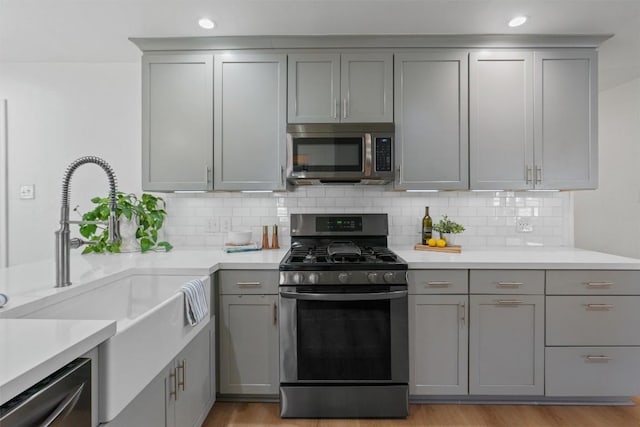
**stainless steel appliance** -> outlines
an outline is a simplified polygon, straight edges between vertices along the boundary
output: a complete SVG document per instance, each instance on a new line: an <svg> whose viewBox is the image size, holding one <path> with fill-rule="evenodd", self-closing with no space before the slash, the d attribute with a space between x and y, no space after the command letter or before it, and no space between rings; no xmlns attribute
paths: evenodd
<svg viewBox="0 0 640 427"><path fill-rule="evenodd" d="M92 422L91 403L91 359L80 358L75 360L4 404L0 408L0 426L23 427L31 427L35 426L44 427L90 427Z"/></svg>
<svg viewBox="0 0 640 427"><path fill-rule="evenodd" d="M291 248L280 263L279 303L280 307L280 400L282 417L345 418L400 418L408 416L408 380L409 376L407 263L387 248L387 214L298 214L291 216Z"/></svg>
<svg viewBox="0 0 640 427"><path fill-rule="evenodd" d="M335 184L339 183L352 184L385 184L393 180L394 123L343 123L341 124L291 124L287 126L287 180L293 184Z"/></svg>

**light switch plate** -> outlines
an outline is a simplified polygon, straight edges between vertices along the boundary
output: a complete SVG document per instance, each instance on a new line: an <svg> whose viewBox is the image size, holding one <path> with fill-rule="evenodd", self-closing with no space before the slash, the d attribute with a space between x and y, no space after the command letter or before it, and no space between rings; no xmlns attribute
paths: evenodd
<svg viewBox="0 0 640 427"><path fill-rule="evenodd" d="M20 188L20 199L26 200L35 198L35 186L36 185L33 184L29 185L22 185Z"/></svg>

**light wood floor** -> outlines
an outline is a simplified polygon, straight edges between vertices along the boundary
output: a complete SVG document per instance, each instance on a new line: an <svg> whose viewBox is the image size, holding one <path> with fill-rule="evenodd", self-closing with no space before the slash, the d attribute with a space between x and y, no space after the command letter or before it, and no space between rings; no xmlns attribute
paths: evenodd
<svg viewBox="0 0 640 427"><path fill-rule="evenodd" d="M275 403L241 403L219 402L215 404L202 427L362 427L431 426L454 427L610 427L640 427L640 397L635 397L636 406L541 406L519 405L448 405L434 404L410 405L410 417L405 420L318 420L280 419L279 414L279 405Z"/></svg>

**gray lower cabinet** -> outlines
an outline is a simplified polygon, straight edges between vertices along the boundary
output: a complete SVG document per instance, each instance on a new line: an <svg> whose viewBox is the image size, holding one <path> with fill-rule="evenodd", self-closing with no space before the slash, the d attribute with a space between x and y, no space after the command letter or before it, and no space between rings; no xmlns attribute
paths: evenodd
<svg viewBox="0 0 640 427"><path fill-rule="evenodd" d="M192 190L209 190L213 188L211 175L213 168L213 54L145 54L142 59L142 189L148 191Z"/></svg>
<svg viewBox="0 0 640 427"><path fill-rule="evenodd" d="M470 189L491 190L553 189L557 190L580 189L592 189L597 187L597 69L596 52L592 49L558 49L547 51L497 51L485 50L471 53L469 67L470 129Z"/></svg>
<svg viewBox="0 0 640 427"><path fill-rule="evenodd" d="M422 294L424 295L409 295L410 377L410 395L468 395L468 295L444 295Z"/></svg>
<svg viewBox="0 0 640 427"><path fill-rule="evenodd" d="M278 299L277 293L278 271L246 270L221 270L218 275L220 288L219 345L219 393L227 395L277 395L279 386Z"/></svg>
<svg viewBox="0 0 640 427"><path fill-rule="evenodd" d="M544 395L544 295L511 295L507 294L479 295L472 295L470 296L469 381L469 393L476 395Z"/></svg>
<svg viewBox="0 0 640 427"><path fill-rule="evenodd" d="M112 427L193 427L200 426L206 417L214 401L215 395L210 379L213 366L210 351L213 331L212 322L205 326L191 341L150 383L115 419L105 425Z"/></svg>
<svg viewBox="0 0 640 427"><path fill-rule="evenodd" d="M395 185L396 189L419 190L457 190L469 188L468 171L468 55L466 51L436 51L395 54L394 69L395 89L394 93L396 133L396 178Z"/></svg>
<svg viewBox="0 0 640 427"><path fill-rule="evenodd" d="M285 54L249 54L229 52L215 57L214 78L214 103L215 107L214 132L214 189L219 190L283 190L285 186L285 163L287 76L287 59Z"/></svg>
<svg viewBox="0 0 640 427"><path fill-rule="evenodd" d="M389 52L367 52L363 53L305 53L288 55L288 123L393 122L393 54Z"/></svg>

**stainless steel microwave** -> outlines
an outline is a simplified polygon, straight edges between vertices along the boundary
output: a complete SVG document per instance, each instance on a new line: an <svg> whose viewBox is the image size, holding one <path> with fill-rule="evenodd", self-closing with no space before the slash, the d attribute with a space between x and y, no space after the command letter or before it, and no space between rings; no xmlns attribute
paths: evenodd
<svg viewBox="0 0 640 427"><path fill-rule="evenodd" d="M385 184L393 180L394 130L394 123L341 123L339 124L291 124L287 126L287 180L293 184Z"/></svg>

